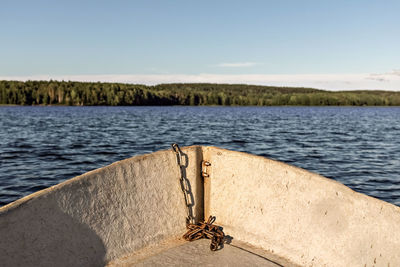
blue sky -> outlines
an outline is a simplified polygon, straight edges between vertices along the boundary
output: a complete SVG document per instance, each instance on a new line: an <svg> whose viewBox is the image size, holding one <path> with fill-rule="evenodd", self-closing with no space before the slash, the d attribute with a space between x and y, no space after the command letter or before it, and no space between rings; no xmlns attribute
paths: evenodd
<svg viewBox="0 0 400 267"><path fill-rule="evenodd" d="M160 82L239 82L260 84L310 86L335 90L340 89L383 89L400 90L400 1L358 1L354 0L284 1L150 1L9 1L0 2L0 78L29 79L59 79L117 81L153 84Z"/></svg>

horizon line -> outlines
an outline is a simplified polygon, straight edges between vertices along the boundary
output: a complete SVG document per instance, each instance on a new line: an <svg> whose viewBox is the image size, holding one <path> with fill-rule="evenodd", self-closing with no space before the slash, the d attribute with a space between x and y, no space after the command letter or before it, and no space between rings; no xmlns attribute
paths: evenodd
<svg viewBox="0 0 400 267"><path fill-rule="evenodd" d="M52 80L57 81L94 82L117 83L136 84L152 86L161 84L182 83L201 83L224 84L242 84L259 86L290 87L310 88L331 91L359 91L363 90L372 91L400 91L400 74L396 71L379 74L375 73L343 74L209 74L205 73L201 74L104 74L82 75L20 75L0 76L0 80L27 81L48 81Z"/></svg>

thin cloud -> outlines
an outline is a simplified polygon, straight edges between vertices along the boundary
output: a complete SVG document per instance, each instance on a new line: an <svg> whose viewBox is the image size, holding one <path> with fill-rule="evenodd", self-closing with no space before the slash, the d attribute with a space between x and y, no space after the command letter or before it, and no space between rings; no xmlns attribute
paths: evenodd
<svg viewBox="0 0 400 267"><path fill-rule="evenodd" d="M223 63L217 64L218 67L229 68L235 68L252 67L258 65L259 65L259 63L253 62L236 62L234 63Z"/></svg>
<svg viewBox="0 0 400 267"><path fill-rule="evenodd" d="M163 83L215 83L246 84L280 86L307 87L330 90L334 91L341 90L357 90L361 89L368 90L387 90L400 91L400 75L395 74L391 74L389 79L384 83L378 79L370 79L374 75L368 73L364 74L281 74L277 75L265 74L196 74L192 75L188 74L151 74L143 75L139 74L127 75L48 75L20 76L0 76L0 80L18 80L22 81L31 80L56 80L90 82L112 82L153 85Z"/></svg>
<svg viewBox="0 0 400 267"><path fill-rule="evenodd" d="M367 79L374 80L381 82L383 82L398 81L400 78L400 70L396 69L389 72L383 73L375 73L369 74L369 76L365 78Z"/></svg>
<svg viewBox="0 0 400 267"><path fill-rule="evenodd" d="M367 79L374 80L380 82L388 82L389 80L380 76L380 75L371 74L367 77L365 78Z"/></svg>
<svg viewBox="0 0 400 267"><path fill-rule="evenodd" d="M387 75L400 76L400 69L396 69L392 71L386 74L389 74Z"/></svg>

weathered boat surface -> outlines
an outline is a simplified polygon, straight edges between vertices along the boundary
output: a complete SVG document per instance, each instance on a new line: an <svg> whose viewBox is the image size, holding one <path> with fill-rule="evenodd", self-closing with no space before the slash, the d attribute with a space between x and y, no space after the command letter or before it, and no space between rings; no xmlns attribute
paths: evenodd
<svg viewBox="0 0 400 267"><path fill-rule="evenodd" d="M217 217L216 224L223 226L225 234L231 237L232 243L221 251L211 252L202 245L205 241L188 245L180 239L185 230L186 207L179 184L180 170L176 162L176 155L170 150L130 158L74 178L60 184L33 194L0 208L0 261L3 266L84 266L119 265L169 263L164 259L175 259L175 264L193 261L193 265L201 264L193 258L181 256L184 251L193 251L192 246L207 250L211 263L221 265L221 259L232 259L230 255L239 255L231 246L247 253L241 260L249 259L249 264L256 263L262 258L282 265L323 266L400 266L400 208L380 200L358 193L339 183L308 171L259 156L212 147L194 146L181 149L187 156L186 176L190 183L194 201L193 214L197 221L211 214ZM204 159L212 163L207 169L208 177L203 179L201 175L201 163Z"/></svg>

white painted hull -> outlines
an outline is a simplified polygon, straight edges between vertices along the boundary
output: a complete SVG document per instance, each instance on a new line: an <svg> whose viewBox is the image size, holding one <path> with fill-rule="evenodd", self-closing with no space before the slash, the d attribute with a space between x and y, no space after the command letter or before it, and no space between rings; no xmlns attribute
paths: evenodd
<svg viewBox="0 0 400 267"><path fill-rule="evenodd" d="M259 251L264 251L279 263L307 266L400 266L400 233L397 229L400 224L400 207L360 194L337 182L292 166L258 156L211 147L192 146L182 149L188 156L189 161L186 170L194 198L194 216L198 221L211 214L217 217L216 223L223 226L226 234L232 237L235 242L245 243ZM96 266L116 263L127 255L144 255L157 246L179 239L185 231L186 208L179 182L180 171L177 165L175 154L170 150L130 158L79 176L60 184L33 194L0 208L0 261L3 266ZM203 181L200 168L202 159L212 163L207 171L211 176Z"/></svg>

